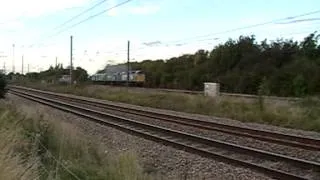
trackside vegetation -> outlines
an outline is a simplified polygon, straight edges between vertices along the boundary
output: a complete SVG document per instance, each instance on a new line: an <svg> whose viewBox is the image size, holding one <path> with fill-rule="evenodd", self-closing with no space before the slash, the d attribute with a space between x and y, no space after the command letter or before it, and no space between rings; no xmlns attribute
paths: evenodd
<svg viewBox="0 0 320 180"><path fill-rule="evenodd" d="M140 62L130 63L134 69L140 69L146 73L147 82L147 86L152 87L175 88L179 89L202 90L204 82L216 82L220 83L222 92L252 94L258 95L259 87L263 86L265 95L284 96L292 96L301 97L311 95L316 95L320 93L320 53L319 34L313 33L306 37L300 42L288 39L279 39L272 41L265 40L259 43L254 36L241 36L236 40L231 39L224 43L216 46L211 50L200 50L193 54L188 54L165 60L160 59L155 61L148 60Z"/></svg>
<svg viewBox="0 0 320 180"><path fill-rule="evenodd" d="M145 174L139 164L135 154L131 152L125 152L119 156L111 155L105 153L105 149L100 148L99 144L75 129L73 125L59 121L56 119L47 120L43 115L38 116L29 114L38 114L34 112L28 113L29 115L24 115L17 110L15 106L7 104L1 104L0 109L0 179L11 180L15 180L19 179L24 180L36 179L43 180L94 180L118 180L129 179L138 180L151 179L150 175Z"/></svg>
<svg viewBox="0 0 320 180"><path fill-rule="evenodd" d="M74 94L139 105L200 114L231 118L246 122L257 122L285 127L316 131L320 131L320 112L319 108L320 78L320 46L319 41L320 35L315 32L309 35L299 42L285 39L278 39L274 41L265 40L259 43L254 36L241 36L237 39L228 41L216 46L210 51L200 50L193 54L188 54L164 60L147 60L140 62L131 62L131 68L142 70L146 75L146 87L173 88L195 90L203 90L203 82L220 82L221 92L252 94L261 96L268 95L287 97L302 97L303 101L295 103L266 103L263 98L258 98L257 101L235 100L231 98L207 98L200 95L186 95L170 93L151 93L127 91L122 89L115 90L111 88L107 89L100 86L87 86L87 80L81 78L86 72L82 70L73 78L79 79L80 85L62 86L50 83L40 84L39 81L52 78L57 72L61 73L58 66L42 72L18 76L22 85L48 90Z"/></svg>
<svg viewBox="0 0 320 180"><path fill-rule="evenodd" d="M90 97L101 99L138 105L184 112L236 119L245 122L251 122L274 125L289 128L308 130L320 132L320 100L315 97L305 98L297 102L280 102L275 101L269 102L261 97L255 100L248 100L241 98L225 97L209 98L202 95L193 95L176 93L150 92L149 93L136 91L124 88L114 88L99 86L77 85L68 86L41 84L33 84L29 83L23 85L30 87L44 90Z"/></svg>
<svg viewBox="0 0 320 180"><path fill-rule="evenodd" d="M279 39L271 41L266 39L260 42L257 41L254 35L250 36L241 36L237 39L231 39L214 47L212 50L199 50L193 54L186 54L181 56L168 59L146 60L139 62L130 62L131 69L142 70L146 76L146 81L145 86L156 88L170 88L194 90L203 90L203 82L215 82L220 83L221 91L230 93L259 94L259 89L263 88L264 95L282 96L289 97L299 97L320 95L320 46L319 41L320 35L315 32L307 36L299 42L289 39ZM14 74L17 76L21 76L24 80L35 81L45 80L50 81L64 74L68 74L68 68L64 70L60 64L56 67L51 67L47 70L39 73L28 73L25 75ZM87 80L87 72L83 69L79 67L73 71L73 79L79 82L83 82ZM13 77L14 73L9 73L9 77ZM100 70L99 73L105 70Z"/></svg>
<svg viewBox="0 0 320 180"><path fill-rule="evenodd" d="M0 74L0 99L6 98L5 97L5 95L7 91L6 86L7 88L7 78L5 74L1 73Z"/></svg>

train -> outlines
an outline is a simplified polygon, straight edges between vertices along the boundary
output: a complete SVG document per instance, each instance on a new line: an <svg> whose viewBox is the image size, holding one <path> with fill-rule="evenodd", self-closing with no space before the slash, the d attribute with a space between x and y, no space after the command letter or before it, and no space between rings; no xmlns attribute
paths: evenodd
<svg viewBox="0 0 320 180"><path fill-rule="evenodd" d="M143 87L145 83L145 75L143 71L139 70L130 70L129 72L125 71L127 70L127 66L125 65L115 65L111 66L107 66L103 71L99 71L99 73L93 74L90 78L93 83L97 84L101 84L108 85L106 84L113 85L123 85L127 84L127 73L129 73L129 81L128 81L130 86L134 86Z"/></svg>

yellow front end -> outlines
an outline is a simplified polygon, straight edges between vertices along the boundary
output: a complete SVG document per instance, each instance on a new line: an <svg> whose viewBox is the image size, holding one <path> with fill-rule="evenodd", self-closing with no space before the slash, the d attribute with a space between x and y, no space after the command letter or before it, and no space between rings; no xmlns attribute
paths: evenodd
<svg viewBox="0 0 320 180"><path fill-rule="evenodd" d="M144 83L145 81L145 75L143 74L137 74L136 76L136 80L135 78L136 82L140 83Z"/></svg>

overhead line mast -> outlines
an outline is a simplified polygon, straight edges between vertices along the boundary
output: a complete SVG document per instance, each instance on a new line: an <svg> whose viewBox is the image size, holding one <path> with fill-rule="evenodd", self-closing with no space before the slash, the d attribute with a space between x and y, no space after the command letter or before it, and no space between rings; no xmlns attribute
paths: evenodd
<svg viewBox="0 0 320 180"><path fill-rule="evenodd" d="M11 45L13 46L12 55L12 71L14 74L15 70L15 66L14 53L15 44Z"/></svg>
<svg viewBox="0 0 320 180"><path fill-rule="evenodd" d="M73 36L70 36L70 83L71 85L73 81L72 80L72 71L73 67L72 69L73 64L72 59L73 61Z"/></svg>
<svg viewBox="0 0 320 180"><path fill-rule="evenodd" d="M62 28L62 30L58 31L57 31L51 35L47 36L49 37L44 37L39 40L41 42L42 40L43 42L45 38L50 38L55 36L72 28L89 20L105 13L106 12L121 6L133 0L127 0L123 2L117 4L96 14L92 15L81 21L63 29L62 27L64 26L75 19L83 14L84 14L89 11L100 5L107 0L102 0L102 1L93 6L82 12L70 19L54 28L53 31ZM30 45L30 47L31 47L37 43L33 43L35 44Z"/></svg>
<svg viewBox="0 0 320 180"><path fill-rule="evenodd" d="M129 70L130 56L130 41L128 41L127 48L128 48L127 51L127 86L129 86L129 79L130 81L129 76L129 72L130 68Z"/></svg>
<svg viewBox="0 0 320 180"><path fill-rule="evenodd" d="M21 74L25 73L24 72L24 56L22 54L22 61Z"/></svg>

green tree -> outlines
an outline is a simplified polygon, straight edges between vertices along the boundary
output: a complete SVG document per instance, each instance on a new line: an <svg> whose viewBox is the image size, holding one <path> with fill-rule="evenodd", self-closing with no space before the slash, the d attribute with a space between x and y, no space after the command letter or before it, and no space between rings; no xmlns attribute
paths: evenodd
<svg viewBox="0 0 320 180"><path fill-rule="evenodd" d="M297 96L304 96L306 93L307 87L305 79L304 79L303 75L299 74L293 79L293 85L294 95Z"/></svg>
<svg viewBox="0 0 320 180"><path fill-rule="evenodd" d="M73 71L73 79L78 82L84 82L88 80L88 74L86 70L80 67L78 67L74 70Z"/></svg>
<svg viewBox="0 0 320 180"><path fill-rule="evenodd" d="M284 39L277 39L273 41L267 41L267 38L261 42L257 42L254 36L241 36L235 40L230 39L223 43L216 46L211 51L199 50L192 54L186 54L168 59L161 59L153 61L147 60L140 62L132 62L131 67L136 70L142 70L146 76L146 86L151 87L178 88L182 89L199 90L203 89L203 82L216 82L220 83L221 90L225 92L237 93L260 94L259 90L263 89L265 95L288 96L301 96L318 94L320 91L320 49L319 40L320 36L313 32L300 42Z"/></svg>
<svg viewBox="0 0 320 180"><path fill-rule="evenodd" d="M7 86L7 82L5 74L1 73L0 76L0 98L5 98L5 95L7 91L6 86Z"/></svg>

